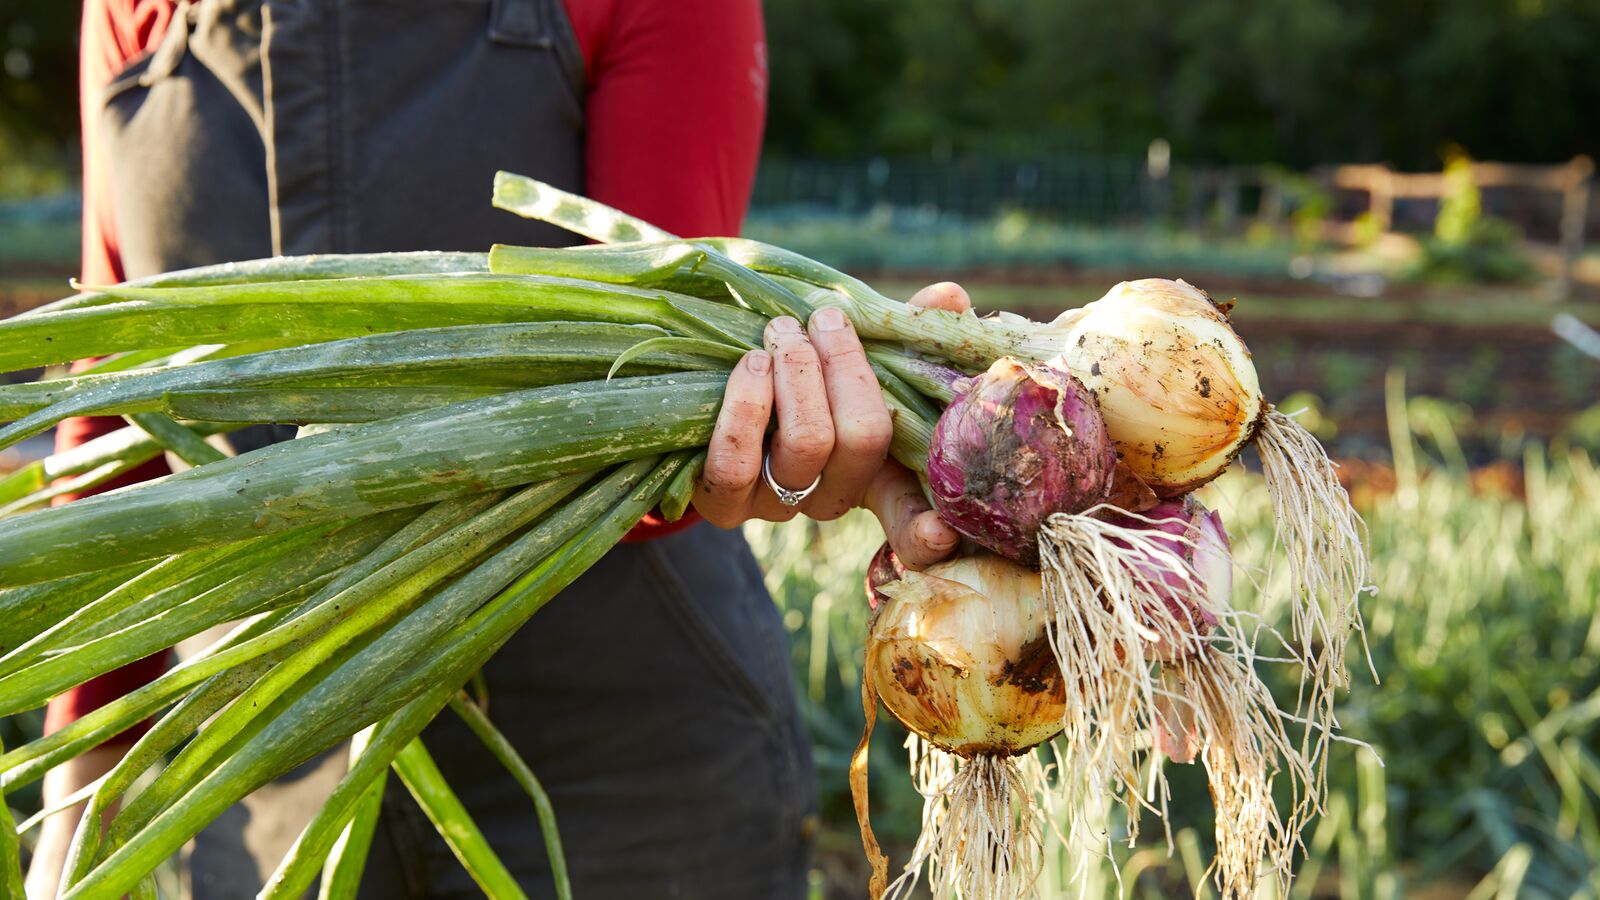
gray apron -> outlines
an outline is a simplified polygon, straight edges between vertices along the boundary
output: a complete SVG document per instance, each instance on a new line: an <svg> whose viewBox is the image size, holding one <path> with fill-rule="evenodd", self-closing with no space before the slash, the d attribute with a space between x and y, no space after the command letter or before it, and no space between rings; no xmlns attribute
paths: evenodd
<svg viewBox="0 0 1600 900"><path fill-rule="evenodd" d="M575 243L570 234L493 210L488 201L493 171L510 168L579 191L583 140L581 55L558 0L204 0L180 12L160 47L118 77L106 92L102 126L115 186L115 221L126 276L275 254L426 249L483 250L496 241L552 246ZM654 542L620 546L537 615L486 667L491 714L551 793L578 898L781 898L803 896L815 800L809 746L795 703L783 630L750 552L738 534L701 525ZM197 899L252 897L344 769L343 754L333 752L255 793L202 833L187 852L188 878ZM537 819L528 800L464 726L445 713L423 738L477 822L531 897L554 896ZM474 897L480 892L393 778L361 891L364 898ZM292 433L292 425L256 431L242 450Z"/></svg>

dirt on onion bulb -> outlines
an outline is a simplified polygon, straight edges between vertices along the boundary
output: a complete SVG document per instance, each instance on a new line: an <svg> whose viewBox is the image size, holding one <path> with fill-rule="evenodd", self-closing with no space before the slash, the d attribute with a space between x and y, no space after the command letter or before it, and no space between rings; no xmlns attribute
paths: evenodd
<svg viewBox="0 0 1600 900"><path fill-rule="evenodd" d="M1054 513L1080 513L1109 499L1117 456L1093 396L1064 367L1051 363L1027 364L1008 357L996 361L986 372L974 378L941 415L934 430L927 467L929 487L940 515L959 531L981 545L1008 558L1030 565L1038 563L1038 529Z"/></svg>
<svg viewBox="0 0 1600 900"><path fill-rule="evenodd" d="M867 589L879 598L868 638L863 693L869 723L851 767L851 781L865 846L874 867L872 897L908 895L927 867L935 897L1010 898L1025 896L1039 870L1043 823L1032 800L1040 789L1038 769L1012 760L1058 733L1067 710L1065 684L1050 647L1038 573L994 555L961 557L920 572L896 571L887 552L881 550ZM922 833L902 874L890 886L866 813L866 746L879 700L913 735L913 760L926 801Z"/></svg>

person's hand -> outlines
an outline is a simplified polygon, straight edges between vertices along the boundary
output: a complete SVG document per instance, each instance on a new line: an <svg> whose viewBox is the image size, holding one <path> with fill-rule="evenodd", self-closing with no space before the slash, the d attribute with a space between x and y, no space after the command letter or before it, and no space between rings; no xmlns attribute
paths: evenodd
<svg viewBox="0 0 1600 900"><path fill-rule="evenodd" d="M894 424L859 340L845 315L835 309L815 312L806 327L788 316L772 320L765 333L766 349L748 352L732 371L693 504L703 517L718 527L731 527L750 519L786 521L801 513L820 520L831 520L862 504L874 510L899 558L908 566L922 567L942 559L955 549L960 537L927 506L915 475L886 458ZM942 282L919 291L910 302L919 306L965 311L971 302L959 286ZM799 492L816 483L815 489L797 506L784 506L762 476L762 465L769 451L772 480L787 490ZM767 424L775 415L778 423L768 451L764 446Z"/></svg>

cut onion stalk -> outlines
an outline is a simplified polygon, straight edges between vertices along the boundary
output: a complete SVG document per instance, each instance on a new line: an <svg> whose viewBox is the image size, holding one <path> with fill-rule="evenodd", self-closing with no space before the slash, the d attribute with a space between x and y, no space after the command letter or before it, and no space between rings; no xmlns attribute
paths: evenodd
<svg viewBox="0 0 1600 900"><path fill-rule="evenodd" d="M994 555L962 557L920 572L896 571L890 555L881 550L868 593L879 598L867 643L863 690L869 721L851 768L851 781L864 843L876 871L870 888L873 897L909 897L926 868L934 896L997 899L1027 896L1042 862L1043 819L1033 798L1045 789L1040 767L1021 765L1014 759L1058 733L1067 710L1065 683L1051 651L1037 573ZM923 830L900 877L886 886L886 862L878 850L866 813L866 750L878 700L917 737L911 741L913 770L925 799Z"/></svg>

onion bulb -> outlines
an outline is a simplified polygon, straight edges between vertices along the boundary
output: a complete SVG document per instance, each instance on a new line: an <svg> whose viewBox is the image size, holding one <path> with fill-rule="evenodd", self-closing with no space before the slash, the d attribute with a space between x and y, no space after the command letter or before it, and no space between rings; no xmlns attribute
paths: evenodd
<svg viewBox="0 0 1600 900"><path fill-rule="evenodd" d="M955 559L920 572L907 571L897 580L874 586L891 600L877 612L871 631L865 671L887 708L908 728L941 749L967 759L980 754L1012 756L1025 751L1060 731L1065 701L1064 685L1047 637L1039 573L988 554Z"/></svg>
<svg viewBox="0 0 1600 900"><path fill-rule="evenodd" d="M1180 280L1147 279L1120 283L1099 300L1064 315L1057 323L1067 326L1063 356L1068 367L1094 395L1124 463L1161 498L1173 498L1189 492L1219 475L1255 434L1266 408L1250 353L1229 324L1226 314L1203 292Z"/></svg>
<svg viewBox="0 0 1600 900"><path fill-rule="evenodd" d="M1023 363L1006 356L971 381L943 412L934 428L927 468L930 491L939 514L957 530L993 552L1030 565L1038 561L1038 529L1052 513L1080 513L1109 499L1117 456L1093 396L1062 365L1049 363Z"/></svg>
<svg viewBox="0 0 1600 900"><path fill-rule="evenodd" d="M1163 502L1139 515L1114 516L1113 520L1148 537L1155 545L1183 562L1182 568L1151 559L1146 563L1136 562L1147 580L1149 600L1145 617L1153 636L1144 653L1149 658L1172 658L1177 654L1191 654L1200 650L1199 641L1218 624L1218 612L1227 609L1233 582L1231 547L1219 514L1208 510L1193 496Z"/></svg>

